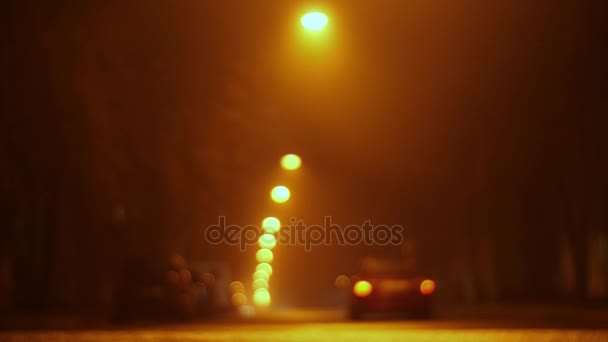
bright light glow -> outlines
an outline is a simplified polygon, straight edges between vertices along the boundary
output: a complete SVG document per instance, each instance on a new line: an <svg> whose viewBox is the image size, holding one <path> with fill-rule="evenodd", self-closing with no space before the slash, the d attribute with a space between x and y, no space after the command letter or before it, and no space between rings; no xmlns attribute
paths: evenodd
<svg viewBox="0 0 608 342"><path fill-rule="evenodd" d="M360 280L354 285L353 290L354 295L361 298L366 297L370 295L372 291L372 286L369 282L364 280Z"/></svg>
<svg viewBox="0 0 608 342"><path fill-rule="evenodd" d="M262 229L267 233L276 233L280 230L281 226L281 224L279 220L275 217L266 217L262 222Z"/></svg>
<svg viewBox="0 0 608 342"><path fill-rule="evenodd" d="M294 154L287 154L281 158L281 167L286 170L296 170L300 168L302 163L301 159L298 155Z"/></svg>
<svg viewBox="0 0 608 342"><path fill-rule="evenodd" d="M327 25L328 21L328 17L324 13L318 12L312 12L304 15L301 19L301 23L305 28L309 30L316 31L323 29Z"/></svg>
<svg viewBox="0 0 608 342"><path fill-rule="evenodd" d="M253 301L256 306L265 307L269 306L271 302L271 299L270 294L267 289L260 288L254 292L253 299Z"/></svg>
<svg viewBox="0 0 608 342"><path fill-rule="evenodd" d="M284 203L288 201L290 197L290 191L287 187L283 186L277 186L272 189L270 194L273 201L277 203Z"/></svg>
<svg viewBox="0 0 608 342"><path fill-rule="evenodd" d="M269 288L269 284L268 281L261 278L254 280L252 284L252 287L254 291L258 289L267 289Z"/></svg>
<svg viewBox="0 0 608 342"><path fill-rule="evenodd" d="M261 235L258 241L259 246L262 248L272 249L275 247L277 242L275 237L271 234L266 233L266 234Z"/></svg>
<svg viewBox="0 0 608 342"><path fill-rule="evenodd" d="M273 254L271 250L264 248L257 251L256 256L256 260L260 263L271 263L273 260Z"/></svg>
<svg viewBox="0 0 608 342"><path fill-rule="evenodd" d="M232 295L231 300L233 306L238 306L245 305L247 304L247 300L246 296L242 293L239 292Z"/></svg>
<svg viewBox="0 0 608 342"><path fill-rule="evenodd" d="M422 282L420 285L420 290L421 294L425 295L429 295L433 293L435 291L436 287L435 281L431 280L428 279L423 281Z"/></svg>
<svg viewBox="0 0 608 342"><path fill-rule="evenodd" d="M270 264L266 263L261 263L256 266L256 271L260 271L260 270L264 271L270 276L272 276L273 270L272 266Z"/></svg>
<svg viewBox="0 0 608 342"><path fill-rule="evenodd" d="M267 281L268 281L270 277L268 273L267 272L262 270L257 270L259 271L255 271L252 278L253 278L253 280L259 279L263 279Z"/></svg>
<svg viewBox="0 0 608 342"><path fill-rule="evenodd" d="M335 283L335 287L339 289L345 289L349 287L350 285L350 278L345 275L340 275L336 278Z"/></svg>

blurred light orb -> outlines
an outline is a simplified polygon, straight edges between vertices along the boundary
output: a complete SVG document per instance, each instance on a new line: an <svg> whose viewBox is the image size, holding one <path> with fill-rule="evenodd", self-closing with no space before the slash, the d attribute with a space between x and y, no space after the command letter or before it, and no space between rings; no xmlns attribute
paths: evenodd
<svg viewBox="0 0 608 342"><path fill-rule="evenodd" d="M267 289L262 288L255 291L253 297L253 301L256 306L263 307L267 307L269 306L271 302L271 298L270 294Z"/></svg>
<svg viewBox="0 0 608 342"><path fill-rule="evenodd" d="M260 263L271 263L273 260L273 253L271 250L265 248L259 249L256 254L256 260Z"/></svg>
<svg viewBox="0 0 608 342"><path fill-rule="evenodd" d="M254 291L260 289L267 289L269 288L269 284L267 280L260 278L256 279L255 279L252 284L252 287Z"/></svg>
<svg viewBox="0 0 608 342"><path fill-rule="evenodd" d="M425 295L429 295L433 293L435 291L436 287L436 285L434 281L429 279L425 279L420 285L420 290L421 294Z"/></svg>
<svg viewBox="0 0 608 342"><path fill-rule="evenodd" d="M277 242L275 237L271 234L268 233L261 235L258 241L259 246L262 248L272 249L276 246Z"/></svg>
<svg viewBox="0 0 608 342"><path fill-rule="evenodd" d="M311 12L304 15L301 19L301 23L305 28L309 30L316 31L323 29L328 23L328 17L324 13L320 12Z"/></svg>
<svg viewBox="0 0 608 342"><path fill-rule="evenodd" d="M272 266L270 264L266 263L261 263L256 266L256 271L257 271L261 270L266 272L269 276L272 276L273 270Z"/></svg>
<svg viewBox="0 0 608 342"><path fill-rule="evenodd" d="M277 233L280 229L281 228L281 224L279 220L275 217L266 217L262 222L262 229L267 233Z"/></svg>
<svg viewBox="0 0 608 342"><path fill-rule="evenodd" d="M206 287L211 288L215 286L215 282L216 280L214 275L208 272L207 272L202 275L202 280Z"/></svg>
<svg viewBox="0 0 608 342"><path fill-rule="evenodd" d="M284 203L288 201L290 197L290 191L287 187L280 185L281 186L277 186L272 189L270 195L272 200L277 203Z"/></svg>
<svg viewBox="0 0 608 342"><path fill-rule="evenodd" d="M364 280L360 280L354 285L353 290L354 295L361 298L366 297L370 295L372 291L372 286L370 282Z"/></svg>
<svg viewBox="0 0 608 342"><path fill-rule="evenodd" d="M238 312L239 316L247 318L250 318L255 316L255 309L250 305L243 305L238 307Z"/></svg>
<svg viewBox="0 0 608 342"><path fill-rule="evenodd" d="M245 295L245 294L238 292L239 293L234 293L231 297L231 301L233 306L239 306L246 305L247 303L247 299Z"/></svg>
<svg viewBox="0 0 608 342"><path fill-rule="evenodd" d="M174 254L171 258L170 263L171 261L171 267L175 269L181 269L186 268L186 264L185 259L184 257L178 254Z"/></svg>
<svg viewBox="0 0 608 342"><path fill-rule="evenodd" d="M245 291L245 289L243 283L239 281L234 281L230 283L230 289L232 293L244 293Z"/></svg>
<svg viewBox="0 0 608 342"><path fill-rule="evenodd" d="M298 155L294 154L286 154L288 155L284 155L281 159L281 167L286 170L296 170L300 168L302 163L301 159Z"/></svg>
<svg viewBox="0 0 608 342"><path fill-rule="evenodd" d="M268 281L270 277L268 273L267 272L262 270L257 270L259 271L255 271L252 277L254 281L258 279L263 279L267 281Z"/></svg>
<svg viewBox="0 0 608 342"><path fill-rule="evenodd" d="M350 287L350 278L345 275L340 275L336 278L335 283L335 287L339 289L345 289Z"/></svg>
<svg viewBox="0 0 608 342"><path fill-rule="evenodd" d="M191 282L192 278L191 274L188 270L184 269L180 270L179 271L179 280L184 284L188 284Z"/></svg>

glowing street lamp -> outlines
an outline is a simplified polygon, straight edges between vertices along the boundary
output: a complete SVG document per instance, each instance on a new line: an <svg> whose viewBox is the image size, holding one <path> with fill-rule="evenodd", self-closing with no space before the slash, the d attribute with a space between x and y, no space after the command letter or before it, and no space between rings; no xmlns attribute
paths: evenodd
<svg viewBox="0 0 608 342"><path fill-rule="evenodd" d="M277 186L272 189L270 194L273 201L277 203L284 203L288 201L290 197L290 191L287 187L283 186Z"/></svg>
<svg viewBox="0 0 608 342"><path fill-rule="evenodd" d="M290 171L299 169L300 168L302 164L302 160L301 159L298 155L294 154L286 154L288 155L284 155L281 159L281 167L286 170L290 170Z"/></svg>
<svg viewBox="0 0 608 342"><path fill-rule="evenodd" d="M252 284L252 287L254 291L262 288L268 290L269 286L268 281L262 278L257 278L259 279L255 279Z"/></svg>
<svg viewBox="0 0 608 342"><path fill-rule="evenodd" d="M261 248L273 249L276 246L277 242L275 236L271 234L267 233L265 233L259 237L258 243Z"/></svg>
<svg viewBox="0 0 608 342"><path fill-rule="evenodd" d="M280 220L275 217L266 217L262 222L262 229L267 233L276 233L280 230L281 226Z"/></svg>
<svg viewBox="0 0 608 342"><path fill-rule="evenodd" d="M272 275L273 271L272 267L270 264L266 263L261 263L256 266L256 271L260 271L260 270L264 271L270 276Z"/></svg>
<svg viewBox="0 0 608 342"><path fill-rule="evenodd" d="M269 275L266 271L262 270L257 270L259 271L254 272L252 279L254 280L259 279L264 279L265 281L269 281L270 276Z"/></svg>
<svg viewBox="0 0 608 342"><path fill-rule="evenodd" d="M271 263L273 260L274 256L271 250L265 248L259 249L256 254L256 260L260 263Z"/></svg>
<svg viewBox="0 0 608 342"><path fill-rule="evenodd" d="M254 293L253 297L253 301L256 306L262 307L266 307L270 305L271 301L270 293L269 293L267 289L263 288L258 288Z"/></svg>
<svg viewBox="0 0 608 342"><path fill-rule="evenodd" d="M307 29L313 31L318 31L324 28L328 23L328 17L324 13L320 12L310 12L301 17L301 24Z"/></svg>

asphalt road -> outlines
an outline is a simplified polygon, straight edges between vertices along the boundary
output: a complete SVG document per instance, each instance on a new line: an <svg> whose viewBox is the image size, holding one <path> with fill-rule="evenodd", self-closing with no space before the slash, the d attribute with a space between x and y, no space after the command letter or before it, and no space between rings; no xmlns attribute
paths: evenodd
<svg viewBox="0 0 608 342"><path fill-rule="evenodd" d="M0 341L159 341L367 341L535 341L608 341L608 325L604 326L604 318L560 321L552 318L520 319L441 319L425 322L386 319L358 322L349 322L334 312L318 310L294 310L270 314L260 318L242 321L230 319L194 324L175 326L131 327L83 330L28 331L0 332Z"/></svg>

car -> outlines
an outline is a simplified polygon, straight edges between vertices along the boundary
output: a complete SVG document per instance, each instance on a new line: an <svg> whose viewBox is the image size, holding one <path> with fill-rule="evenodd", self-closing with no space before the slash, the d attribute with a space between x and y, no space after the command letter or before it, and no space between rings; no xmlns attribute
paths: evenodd
<svg viewBox="0 0 608 342"><path fill-rule="evenodd" d="M405 271L394 268L384 269L368 269L358 275L353 277L353 281L349 311L351 319L356 320L362 319L368 314L405 314L414 319L430 319L432 315L432 302L436 287L436 282L429 277L413 271Z"/></svg>

